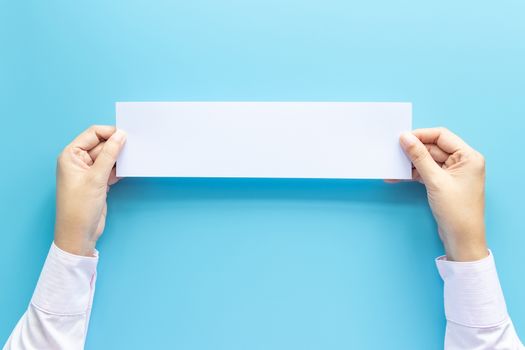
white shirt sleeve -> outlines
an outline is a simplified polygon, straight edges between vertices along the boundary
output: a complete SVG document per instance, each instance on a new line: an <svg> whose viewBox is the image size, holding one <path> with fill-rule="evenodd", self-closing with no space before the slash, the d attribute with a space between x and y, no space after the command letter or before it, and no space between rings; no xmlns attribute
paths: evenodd
<svg viewBox="0 0 525 350"><path fill-rule="evenodd" d="M52 349L83 349L87 332L96 279L96 269L98 261L98 252L92 257L77 256L66 252L60 249L53 243L49 252L28 309L19 321L6 343L3 350Z"/></svg>
<svg viewBox="0 0 525 350"><path fill-rule="evenodd" d="M98 253L93 257L78 256L62 251L54 243L51 247L29 307L16 326L3 349L8 350L50 349L83 349L87 332L96 279L96 269L98 261ZM447 261L445 257L436 258L436 263L440 274L444 281L445 312L447 320L445 343L445 350L468 349L482 350L487 349L496 350L500 349L519 350L525 349L518 338L508 314L492 254L486 258L473 262L457 262Z"/></svg>
<svg viewBox="0 0 525 350"><path fill-rule="evenodd" d="M482 350L488 349L495 350L518 350L525 349L519 339L508 314L504 298L498 277L493 256L491 251L488 256L482 260L470 262L457 262L449 261L443 256L436 259L437 268L444 282L444 301L447 323L445 339L445 350L465 350L469 349Z"/></svg>

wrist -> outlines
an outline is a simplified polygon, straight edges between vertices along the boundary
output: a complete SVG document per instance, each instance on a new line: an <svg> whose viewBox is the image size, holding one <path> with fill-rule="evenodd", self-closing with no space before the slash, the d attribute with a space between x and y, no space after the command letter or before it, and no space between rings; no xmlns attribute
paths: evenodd
<svg viewBox="0 0 525 350"><path fill-rule="evenodd" d="M453 261L464 262L481 260L489 255L489 253L484 234L478 237L474 237L469 239L464 238L458 242L457 240L453 241L449 240L444 240L444 246L446 255L448 260Z"/></svg>
<svg viewBox="0 0 525 350"><path fill-rule="evenodd" d="M487 257L489 254L488 248L485 246L481 247L473 247L456 249L452 248L445 249L446 253L447 260L451 261L464 262L469 262L481 260Z"/></svg>
<svg viewBox="0 0 525 350"><path fill-rule="evenodd" d="M59 236L55 235L54 244L59 248L64 251L75 255L82 256L91 257L95 256L95 250L96 242L87 240L77 240L69 238L63 238Z"/></svg>
<svg viewBox="0 0 525 350"><path fill-rule="evenodd" d="M439 233L442 240L446 255L448 260L452 261L465 262L481 260L489 255L486 239L485 226L483 216L479 217L476 217L476 220L471 220L467 223L464 222L453 226L449 225L448 227L439 226Z"/></svg>

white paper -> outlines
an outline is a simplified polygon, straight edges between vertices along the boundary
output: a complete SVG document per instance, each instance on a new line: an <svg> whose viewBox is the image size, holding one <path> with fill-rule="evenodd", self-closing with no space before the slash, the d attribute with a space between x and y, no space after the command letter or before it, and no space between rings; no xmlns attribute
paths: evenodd
<svg viewBox="0 0 525 350"><path fill-rule="evenodd" d="M411 164L399 146L399 137L402 132L412 130L412 103L293 102L121 102L116 104L117 127L127 132L127 141L117 163L117 177L234 177L267 178L372 178L411 179Z"/></svg>

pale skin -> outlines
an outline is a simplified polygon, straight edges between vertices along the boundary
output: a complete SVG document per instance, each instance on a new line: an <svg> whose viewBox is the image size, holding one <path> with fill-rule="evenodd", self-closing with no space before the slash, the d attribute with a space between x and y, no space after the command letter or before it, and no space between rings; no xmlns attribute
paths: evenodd
<svg viewBox="0 0 525 350"><path fill-rule="evenodd" d="M445 128L418 129L401 135L400 144L413 163L413 180L423 183L426 187L429 203L438 226L438 231L448 259L455 261L473 261L481 259L488 255L485 237L484 206L485 163L483 156L469 146L455 134ZM81 134L66 147L58 158L57 173L57 203L55 233L55 244L63 250L77 255L94 256L96 244L104 229L107 211L106 197L110 187L119 180L115 174L115 164L126 138L125 133L112 126L92 126Z"/></svg>
<svg viewBox="0 0 525 350"><path fill-rule="evenodd" d="M461 138L445 128L432 128L428 129L419 129L402 134L400 138L400 143L403 149L412 162L413 166L412 179L425 185L429 204L437 223L439 235L443 243L448 261L476 261L488 256L488 251L486 242L484 212L485 200L485 161L483 156L464 142Z"/></svg>
<svg viewBox="0 0 525 350"><path fill-rule="evenodd" d="M92 126L77 137L64 149L58 158L57 165L57 193L55 235L55 244L63 250L77 255L90 256L94 255L96 243L104 230L107 211L106 197L111 185L115 184L119 180L116 176L115 169L115 164L126 138L125 133L112 126Z"/></svg>

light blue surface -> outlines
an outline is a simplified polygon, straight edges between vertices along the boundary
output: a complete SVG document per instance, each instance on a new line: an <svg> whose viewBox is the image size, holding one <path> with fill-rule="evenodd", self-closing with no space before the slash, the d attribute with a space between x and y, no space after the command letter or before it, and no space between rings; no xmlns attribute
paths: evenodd
<svg viewBox="0 0 525 350"><path fill-rule="evenodd" d="M521 337L525 337L525 281L523 277L524 220L523 145L525 94L525 4L522 0L489 2L471 1L208 1L3 1L0 6L0 96L2 167L1 174L0 339L3 343L26 307L53 235L55 158L63 146L91 123L114 123L114 101L201 100L412 101L416 127L447 125L486 155L488 162L487 191L488 240L495 254L511 314ZM373 181L267 180L126 179L111 191L108 227L98 247L101 253L97 290L86 349L441 349L444 332L442 285L432 261L442 251L422 188L414 183L392 186Z"/></svg>

